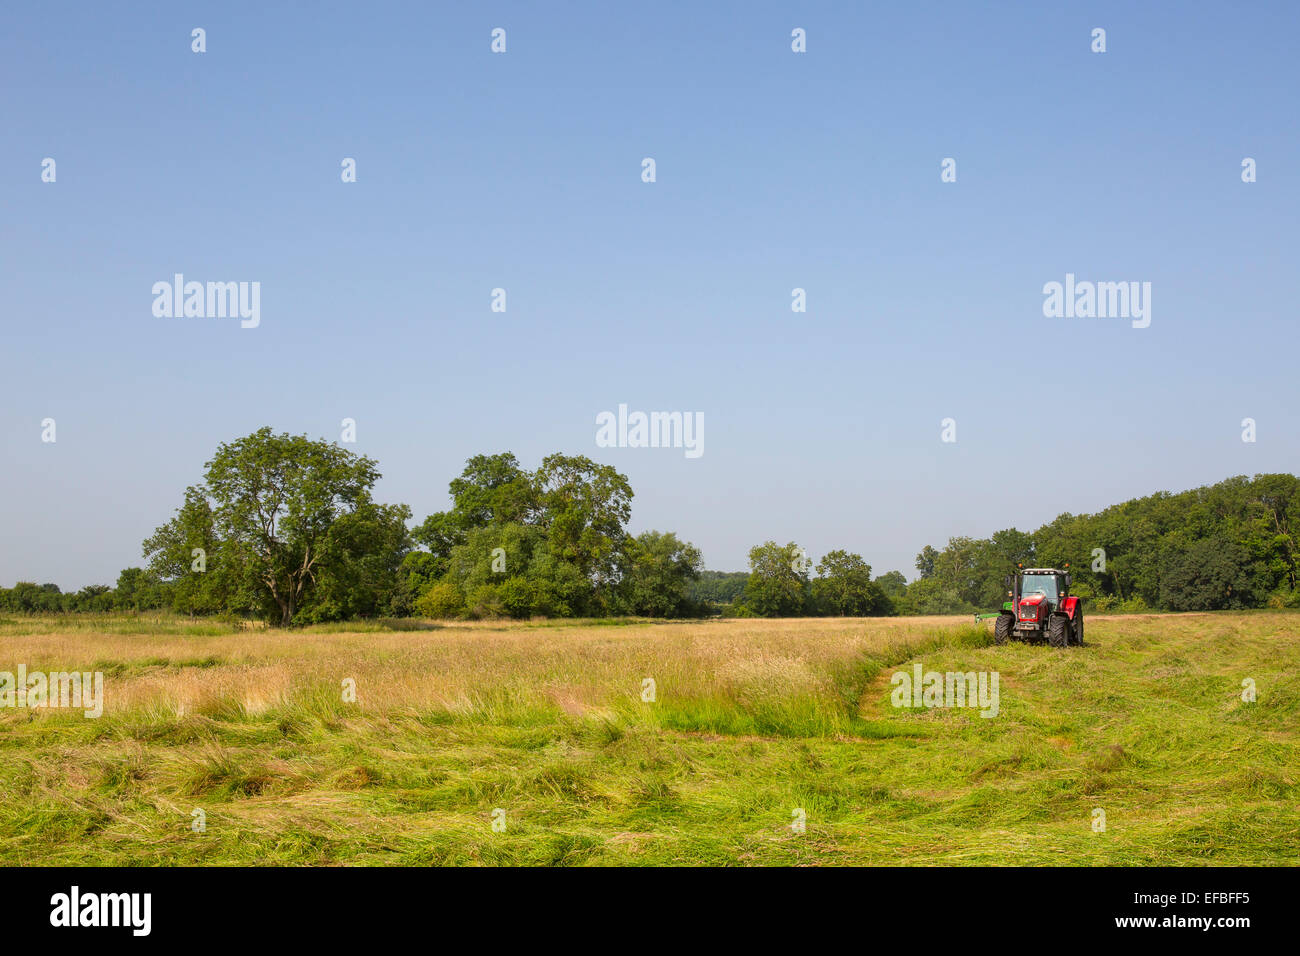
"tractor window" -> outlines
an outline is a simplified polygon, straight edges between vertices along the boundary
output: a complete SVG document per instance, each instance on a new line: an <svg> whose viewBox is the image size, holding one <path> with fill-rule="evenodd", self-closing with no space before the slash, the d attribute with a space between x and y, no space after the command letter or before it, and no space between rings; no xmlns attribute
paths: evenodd
<svg viewBox="0 0 1300 956"><path fill-rule="evenodd" d="M1058 597L1056 579L1054 575L1026 575L1022 578L1021 589L1021 597L1027 597L1039 593L1043 593L1049 602L1055 602Z"/></svg>

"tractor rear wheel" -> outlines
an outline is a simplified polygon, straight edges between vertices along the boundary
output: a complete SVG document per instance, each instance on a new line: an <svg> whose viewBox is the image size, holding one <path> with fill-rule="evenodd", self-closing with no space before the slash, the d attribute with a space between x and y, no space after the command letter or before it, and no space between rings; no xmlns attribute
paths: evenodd
<svg viewBox="0 0 1300 956"><path fill-rule="evenodd" d="M994 634L994 640L995 644L1005 644L1011 636L1013 631L1014 623L1013 617L1009 614L1004 613L999 615L995 623Z"/></svg>
<svg viewBox="0 0 1300 956"><path fill-rule="evenodd" d="M1048 629L1048 644L1055 648L1064 648L1068 645L1070 630L1070 625L1067 617L1058 614L1053 616L1049 622Z"/></svg>

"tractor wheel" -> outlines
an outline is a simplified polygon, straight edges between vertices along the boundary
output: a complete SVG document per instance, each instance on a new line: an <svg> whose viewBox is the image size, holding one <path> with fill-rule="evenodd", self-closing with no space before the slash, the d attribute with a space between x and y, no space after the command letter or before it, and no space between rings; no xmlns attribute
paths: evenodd
<svg viewBox="0 0 1300 956"><path fill-rule="evenodd" d="M1005 644L1012 635L1014 624L1013 617L1008 614L1000 614L995 622L994 635L994 644Z"/></svg>
<svg viewBox="0 0 1300 956"><path fill-rule="evenodd" d="M1067 617L1063 615L1054 615L1051 619L1048 626L1048 644L1055 648L1064 648L1068 645L1070 630L1070 623Z"/></svg>
<svg viewBox="0 0 1300 956"><path fill-rule="evenodd" d="M1078 646L1084 645L1084 618L1081 610L1077 610L1073 631L1073 643Z"/></svg>

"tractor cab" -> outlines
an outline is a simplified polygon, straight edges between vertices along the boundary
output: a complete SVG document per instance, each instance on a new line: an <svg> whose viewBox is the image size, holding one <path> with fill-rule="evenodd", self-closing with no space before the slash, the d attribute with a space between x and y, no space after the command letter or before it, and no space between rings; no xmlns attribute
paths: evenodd
<svg viewBox="0 0 1300 956"><path fill-rule="evenodd" d="M1051 607L1057 606L1068 594L1071 578L1068 572L1055 569L1026 569L1011 577L1013 606L1018 607L1021 602L1044 603Z"/></svg>

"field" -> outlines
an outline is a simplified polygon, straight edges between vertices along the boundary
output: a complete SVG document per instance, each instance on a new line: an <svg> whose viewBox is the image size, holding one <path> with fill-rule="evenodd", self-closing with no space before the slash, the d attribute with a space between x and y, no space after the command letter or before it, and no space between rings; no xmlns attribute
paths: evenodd
<svg viewBox="0 0 1300 956"><path fill-rule="evenodd" d="M963 618L742 620L683 623L435 624L250 632L211 622L88 615L0 620L0 671L102 671L104 715L0 706L0 864L378 864L831 865L858 864L1300 864L1300 613L1251 612L1092 617L1084 648L993 647L988 627ZM986 720L977 709L894 707L890 675L920 662L927 671L997 672L1001 689L997 716ZM1246 678L1255 681L1257 701L1241 700Z"/></svg>

